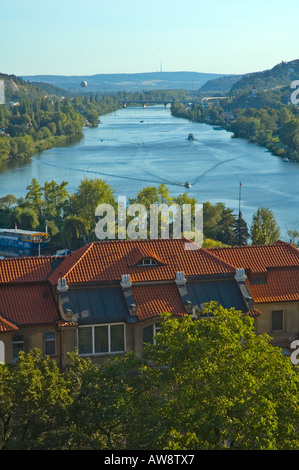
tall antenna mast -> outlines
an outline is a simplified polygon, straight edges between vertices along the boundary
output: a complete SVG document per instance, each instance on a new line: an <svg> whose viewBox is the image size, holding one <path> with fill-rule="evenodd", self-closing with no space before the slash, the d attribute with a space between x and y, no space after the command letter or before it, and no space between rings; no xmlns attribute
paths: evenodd
<svg viewBox="0 0 299 470"><path fill-rule="evenodd" d="M241 244L241 219L242 215L241 210L241 194L242 184L240 180L239 191L239 221L238 219L239 227L239 247Z"/></svg>

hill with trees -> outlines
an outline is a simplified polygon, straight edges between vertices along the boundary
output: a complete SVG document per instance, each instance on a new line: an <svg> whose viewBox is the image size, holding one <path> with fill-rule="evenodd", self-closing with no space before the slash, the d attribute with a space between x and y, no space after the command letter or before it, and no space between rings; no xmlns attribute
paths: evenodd
<svg viewBox="0 0 299 470"><path fill-rule="evenodd" d="M28 83L12 75L1 74L0 80L4 82L5 88L5 104L0 104L0 164L10 159L25 158L49 148L73 142L81 138L83 126L96 126L99 121L99 116L118 109L118 103L113 97L84 94L70 98L66 96L63 90L48 84L39 83L39 86Z"/></svg>
<svg viewBox="0 0 299 470"><path fill-rule="evenodd" d="M282 62L276 65L272 69L245 75L232 86L229 94L232 96L244 92L250 92L255 87L256 90L271 90L279 87L290 86L291 82L299 79L299 59L287 62Z"/></svg>
<svg viewBox="0 0 299 470"><path fill-rule="evenodd" d="M199 90L199 94L207 94L217 96L227 95L235 83L242 79L242 75L229 75L209 80L202 86L201 86Z"/></svg>
<svg viewBox="0 0 299 470"><path fill-rule="evenodd" d="M57 87L44 83L30 83L25 81L21 78L14 75L9 75L0 73L0 81L4 83L5 91L5 103L13 102L17 102L25 99L29 99L45 97L46 95L59 97L66 96L67 92L61 88Z"/></svg>

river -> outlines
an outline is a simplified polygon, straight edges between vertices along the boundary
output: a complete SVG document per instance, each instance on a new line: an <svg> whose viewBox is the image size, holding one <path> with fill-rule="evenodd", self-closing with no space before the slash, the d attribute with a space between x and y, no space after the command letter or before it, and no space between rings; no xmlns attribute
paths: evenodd
<svg viewBox="0 0 299 470"><path fill-rule="evenodd" d="M165 183L168 187L171 195L175 196L186 191L199 202L209 201L212 203L223 202L238 213L239 201L239 186L242 181L241 198L241 209L244 218L250 227L253 214L260 205L272 210L281 229L281 238L287 241L287 229L299 228L297 210L299 203L299 164L292 162L285 163L281 158L272 155L264 149L241 139L233 139L231 133L224 130L214 130L212 126L173 117L169 108L162 106L122 109L101 117L102 123L96 128L84 128L84 136L79 142L65 147L54 148L35 155L26 163L20 161L0 170L0 197L12 192L17 198L25 195L27 186L34 177L42 184L53 179L59 183L64 180L69 181L68 188L69 192L74 192L83 178L101 178L107 181L119 196L134 197L141 188ZM186 138L191 131L196 139L192 143ZM188 181L193 186L188 190L181 185Z"/></svg>

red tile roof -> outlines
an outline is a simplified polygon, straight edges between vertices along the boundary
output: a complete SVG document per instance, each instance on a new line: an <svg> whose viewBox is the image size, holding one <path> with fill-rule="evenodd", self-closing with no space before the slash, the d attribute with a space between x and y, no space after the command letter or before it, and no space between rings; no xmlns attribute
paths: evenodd
<svg viewBox="0 0 299 470"><path fill-rule="evenodd" d="M46 283L35 283L29 284L25 283L22 285L8 285L0 287L0 316L8 320L17 326L33 324L52 323L59 319L58 313L48 284Z"/></svg>
<svg viewBox="0 0 299 470"><path fill-rule="evenodd" d="M155 317L166 312L176 316L186 315L186 311L178 291L176 284L159 284L155 285L132 286L132 293L136 304L138 317L140 321Z"/></svg>
<svg viewBox="0 0 299 470"><path fill-rule="evenodd" d="M12 323L8 321L8 320L1 316L0 317L0 332L4 332L18 330L18 327Z"/></svg>
<svg viewBox="0 0 299 470"><path fill-rule="evenodd" d="M299 269L289 269L285 270L269 270L267 274L267 284L251 284L247 280L247 284L252 296L256 303L278 302L291 301L299 301Z"/></svg>
<svg viewBox="0 0 299 470"><path fill-rule="evenodd" d="M185 244L188 240L182 239L123 241L118 240L92 243L66 256L64 260L60 265L49 277L49 281L55 285L59 278L66 278L68 283L79 283L103 281L120 281L123 274L130 274L132 282L171 280L175 279L176 271L182 271L188 276L233 274L236 270L232 266L202 248L198 249L186 249ZM137 267L138 263L144 258L152 257L160 263L156 266ZM195 248L199 248L196 244L192 244Z"/></svg>
<svg viewBox="0 0 299 470"><path fill-rule="evenodd" d="M12 282L16 283L21 282L36 282L45 280L52 270L51 261L51 257L26 257L22 258L8 258L0 260L0 284Z"/></svg>
<svg viewBox="0 0 299 470"><path fill-rule="evenodd" d="M253 246L235 247L214 249L208 250L220 258L238 268L244 268L249 276L246 282L252 296L256 303L278 302L289 301L299 301L299 250L292 245L284 242L278 242L272 245L262 246ZM255 284L250 282L250 273L265 273L267 282L263 284Z"/></svg>
<svg viewBox="0 0 299 470"><path fill-rule="evenodd" d="M299 250L292 245L284 242L278 242L272 245L250 246L232 247L211 249L207 250L212 254L216 256L237 268L249 269L253 272L259 273L266 272L267 268L288 267L299 267Z"/></svg>

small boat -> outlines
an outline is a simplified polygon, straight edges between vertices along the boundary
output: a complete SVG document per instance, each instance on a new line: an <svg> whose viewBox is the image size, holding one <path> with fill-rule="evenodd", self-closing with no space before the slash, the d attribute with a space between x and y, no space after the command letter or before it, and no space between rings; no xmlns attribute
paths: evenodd
<svg viewBox="0 0 299 470"><path fill-rule="evenodd" d="M290 161L287 157L282 160L285 162L289 162Z"/></svg>
<svg viewBox="0 0 299 470"><path fill-rule="evenodd" d="M214 126L213 129L216 130L223 130L223 128L219 126Z"/></svg>
<svg viewBox="0 0 299 470"><path fill-rule="evenodd" d="M189 133L188 138L189 141L193 141L194 139L193 133Z"/></svg>
<svg viewBox="0 0 299 470"><path fill-rule="evenodd" d="M192 186L190 182L185 182L184 186L187 188L191 188L191 186Z"/></svg>

